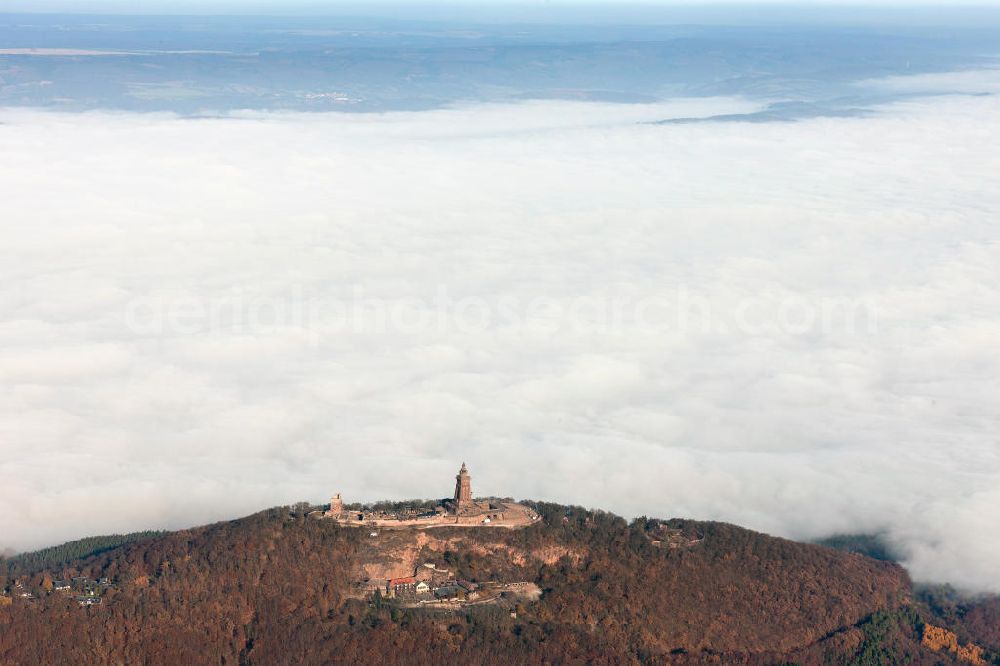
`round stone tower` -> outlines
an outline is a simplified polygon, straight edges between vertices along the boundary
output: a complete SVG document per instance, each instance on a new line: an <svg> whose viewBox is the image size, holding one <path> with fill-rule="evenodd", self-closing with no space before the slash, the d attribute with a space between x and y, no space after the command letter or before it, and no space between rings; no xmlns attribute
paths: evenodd
<svg viewBox="0 0 1000 666"><path fill-rule="evenodd" d="M464 510L472 508L473 504L471 486L471 477L463 461L460 471L456 477L456 484L454 498L454 509L456 513L460 513Z"/></svg>
<svg viewBox="0 0 1000 666"><path fill-rule="evenodd" d="M343 511L343 504L341 496L342 494L338 493L331 498L329 512L328 510L328 515L336 517L340 515Z"/></svg>

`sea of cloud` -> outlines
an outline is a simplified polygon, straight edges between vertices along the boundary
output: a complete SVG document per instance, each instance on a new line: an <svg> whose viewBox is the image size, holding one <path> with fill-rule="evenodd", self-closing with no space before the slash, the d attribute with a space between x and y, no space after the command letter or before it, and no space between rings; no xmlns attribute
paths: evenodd
<svg viewBox="0 0 1000 666"><path fill-rule="evenodd" d="M477 493L552 500L638 514L719 519L802 540L838 532L885 531L917 578L1000 592L1000 150L1000 98L946 95L888 105L870 117L815 119L791 123L649 124L659 119L752 111L759 105L735 99L679 100L650 106L549 102L384 114L241 114L220 119L0 109L0 547L27 549L96 533L188 526L341 491L348 501L448 495L458 464L468 462Z"/></svg>

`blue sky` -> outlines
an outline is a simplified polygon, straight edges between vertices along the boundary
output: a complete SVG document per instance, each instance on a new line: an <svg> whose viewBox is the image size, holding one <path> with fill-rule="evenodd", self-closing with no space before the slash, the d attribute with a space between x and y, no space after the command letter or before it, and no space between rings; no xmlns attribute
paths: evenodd
<svg viewBox="0 0 1000 666"><path fill-rule="evenodd" d="M930 0L871 0L864 2L829 0L731 0L727 2L656 0L439 0L370 0L366 2L326 0L5 0L0 6L0 14L36 13L163 15L242 15L337 16L468 23L599 24L667 25L672 24L772 25L787 24L839 25L994 26L1000 25L1000 0L937 2Z"/></svg>
<svg viewBox="0 0 1000 666"><path fill-rule="evenodd" d="M207 13L211 12L254 13L263 11L281 13L317 12L326 13L362 13L383 8L407 8L414 11L437 7L489 13L501 8L507 11L522 10L540 11L570 8L614 8L618 11L625 7L643 9L664 7L689 11L765 5L790 9L819 8L861 9L886 7L895 8L935 8L950 12L975 7L1000 7L1000 0L978 0L974 2L944 2L929 0L870 0L866 2L827 0L730 0L726 2L669 0L438 0L431 2L424 0L369 0L365 3L330 0L37 0L8 0L2 7L4 12L44 12L48 11L90 13L116 12L131 13Z"/></svg>

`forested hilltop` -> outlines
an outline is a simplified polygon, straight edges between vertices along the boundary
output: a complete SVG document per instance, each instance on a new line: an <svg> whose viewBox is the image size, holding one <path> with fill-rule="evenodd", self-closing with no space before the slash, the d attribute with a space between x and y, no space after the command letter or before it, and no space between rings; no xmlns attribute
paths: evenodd
<svg viewBox="0 0 1000 666"><path fill-rule="evenodd" d="M143 531L133 533L88 537L32 552L15 555L7 559L6 564L8 573L32 573L53 568L61 568L79 559L84 559L113 549L125 544L149 539L166 533L161 531Z"/></svg>
<svg viewBox="0 0 1000 666"><path fill-rule="evenodd" d="M532 502L542 519L526 529L458 528L371 531L311 518L302 508L278 507L241 519L165 534L152 534L66 562L22 557L0 564L0 587L6 591L0 613L0 664L130 664L439 663L458 660L464 663L798 663L881 664L999 663L998 608L994 601L972 606L940 594L935 603L917 600L905 571L896 564L817 545L792 542L721 523L638 518L630 523L610 513ZM446 613L399 607L377 595L373 600L356 596L357 581L374 573L389 576L425 562L435 562L463 581L528 580L542 588L542 598L505 607L471 605ZM85 596L53 590L53 581L103 581L86 593L100 602L91 605Z"/></svg>

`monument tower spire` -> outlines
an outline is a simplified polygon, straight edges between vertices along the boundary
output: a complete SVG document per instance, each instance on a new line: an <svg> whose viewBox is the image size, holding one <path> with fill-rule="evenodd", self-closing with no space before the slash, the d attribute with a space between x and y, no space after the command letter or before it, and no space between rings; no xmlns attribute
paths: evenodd
<svg viewBox="0 0 1000 666"><path fill-rule="evenodd" d="M456 484L454 498L455 511L458 513L472 505L471 477L469 474L465 463L463 462L456 479Z"/></svg>

